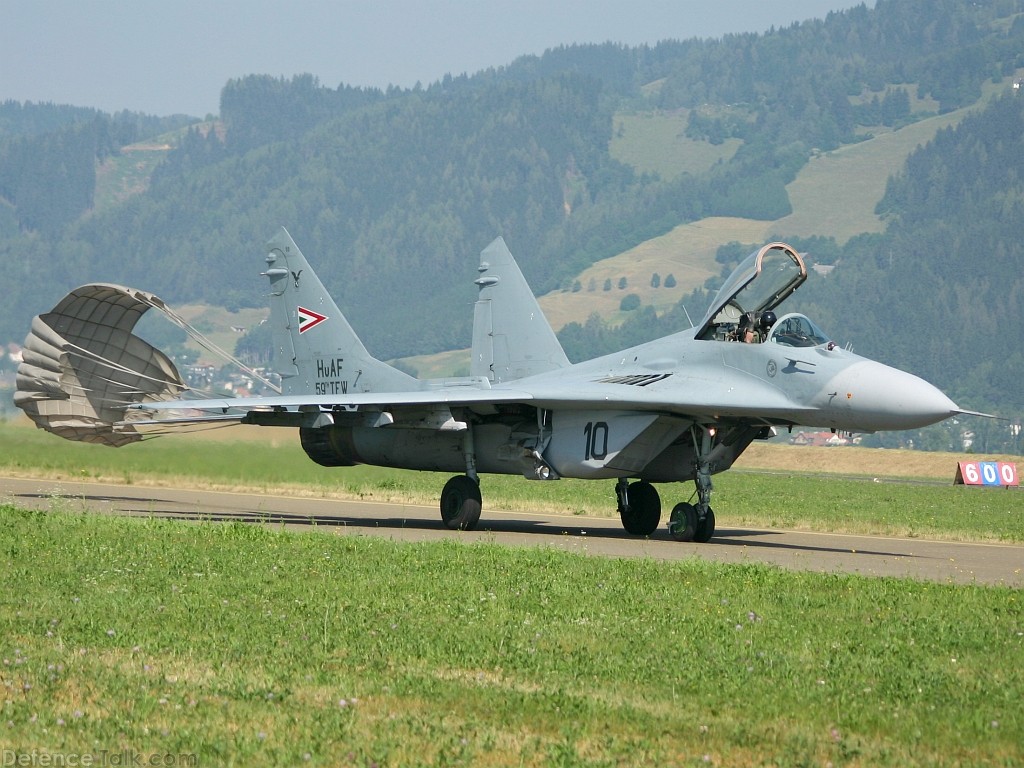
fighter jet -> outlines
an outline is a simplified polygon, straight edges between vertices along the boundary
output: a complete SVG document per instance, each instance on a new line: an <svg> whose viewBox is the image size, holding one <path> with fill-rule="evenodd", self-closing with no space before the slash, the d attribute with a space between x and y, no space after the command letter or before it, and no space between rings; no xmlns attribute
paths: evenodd
<svg viewBox="0 0 1024 768"><path fill-rule="evenodd" d="M503 239L498 238L482 251L479 265L469 377L431 381L419 380L371 356L286 230L282 228L267 244L263 275L269 284L275 370L281 377L280 395L188 399L189 391L169 359L132 333L135 323L148 308L171 311L153 294L112 285L82 286L33 324L18 377L17 403L41 426L69 438L119 445L140 439L147 425L215 420L298 429L301 446L313 461L332 468L363 464L454 473L440 493L440 516L448 528L468 530L478 526L482 508L481 474L514 474L536 482L570 478L612 481L624 530L639 537L653 534L662 520L662 501L655 484L694 481L694 493L671 508L667 530L676 540L706 542L715 534L712 476L729 468L752 442L796 425L856 433L920 428L966 411L922 378L865 358L834 343L808 316L780 312L781 305L807 278L806 264L794 248L777 241L752 252L724 283L698 325L666 337L585 362L570 363Z"/></svg>

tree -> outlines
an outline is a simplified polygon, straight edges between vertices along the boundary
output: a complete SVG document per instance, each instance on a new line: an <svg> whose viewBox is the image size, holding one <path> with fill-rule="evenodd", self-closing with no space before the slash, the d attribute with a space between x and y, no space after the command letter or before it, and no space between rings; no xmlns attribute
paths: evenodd
<svg viewBox="0 0 1024 768"><path fill-rule="evenodd" d="M620 311L633 311L639 309L641 305L641 301L640 296L634 293L630 293L624 297L620 302Z"/></svg>

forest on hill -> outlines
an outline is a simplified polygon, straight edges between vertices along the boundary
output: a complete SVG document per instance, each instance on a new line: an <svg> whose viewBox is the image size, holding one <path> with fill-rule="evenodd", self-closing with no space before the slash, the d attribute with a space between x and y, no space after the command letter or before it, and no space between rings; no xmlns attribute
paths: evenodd
<svg viewBox="0 0 1024 768"><path fill-rule="evenodd" d="M906 368L942 386L957 402L1019 420L1024 409L1024 315L1024 239L1021 235L1024 218L1024 96L1012 90L955 127L941 131L934 140L911 155L903 169L892 177L878 210L889 222L884 233L859 235L840 246L831 238L787 238L788 242L817 263L837 265L825 278L814 273L785 307L808 314L843 345L851 344L858 353ZM594 315L586 324L572 323L558 334L571 358L608 352L689 326L683 308L705 308L714 292L701 288L681 300L674 310L658 315L645 306L616 328ZM718 248L724 274L761 243L733 243ZM1021 448L1020 442L1000 437L1001 422L981 423L982 437L1006 450ZM941 427L934 430L935 448L948 447L949 431Z"/></svg>
<svg viewBox="0 0 1024 768"><path fill-rule="evenodd" d="M252 74L224 85L218 123L9 102L0 105L0 246L14 290L0 308L0 340L21 341L30 318L80 283L106 281L146 288L173 304L204 302L228 307L263 306L262 245L278 226L286 225L375 355L386 358L465 347L470 337L476 256L497 235L504 236L537 293L568 287L584 268L688 222L715 215L774 221L792 211L785 188L810 158L922 119L921 103L945 113L975 103L986 84L1004 81L1024 66L1024 0L879 0L873 9L865 5L769 32L632 47L612 44L563 47L470 76L449 77L425 87L383 90L324 86L312 74L285 79ZM1019 239L1022 190L1021 99L1009 94L916 153L895 175L878 210L887 220L886 232L856 237L840 246L826 237L793 242L820 262L838 265L827 279L813 281L797 295L826 329L840 329L860 352L926 376L969 407L1020 414L1019 387L1005 386L1023 377ZM614 115L629 111L688 112L686 136L709 147L737 141L736 154L704 171L664 178L617 161L609 152ZM130 143L171 134L175 144L140 195L94 211L96 169ZM687 326L681 306L662 315L642 306L618 329L595 317L560 333L570 356L580 357ZM683 301L699 314L708 297L698 294ZM723 272L741 248L722 251Z"/></svg>

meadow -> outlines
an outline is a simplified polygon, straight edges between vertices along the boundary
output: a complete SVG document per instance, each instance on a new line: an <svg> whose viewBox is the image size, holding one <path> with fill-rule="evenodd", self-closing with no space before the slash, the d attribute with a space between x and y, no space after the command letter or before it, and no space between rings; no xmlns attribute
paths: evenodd
<svg viewBox="0 0 1024 768"><path fill-rule="evenodd" d="M296 533L245 524L121 518L86 514L70 499L55 498L48 513L23 510L0 500L0 751L12 760L107 759L168 765L537 766L1015 766L1024 763L1024 616L1019 589L795 572L769 566L599 558L545 549L451 542L417 544L317 531ZM952 487L945 457L852 451L840 454L758 445L746 467L715 477L721 523L890 532L982 540L1024 541L1020 493ZM326 470L308 462L290 431L248 430L165 438L114 450L63 441L19 424L0 424L0 474L146 484L238 487L320 497L434 500L444 476L364 468ZM614 514L609 483L530 483L518 478L484 478L490 508ZM822 473L820 463L846 464L846 474Z"/></svg>
<svg viewBox="0 0 1024 768"><path fill-rule="evenodd" d="M957 462L965 456L920 452L753 445L735 469L715 476L714 508L720 525L904 536L971 541L1024 542L1024 498L1018 490L969 488L951 485ZM355 499L435 505L448 475L373 467L325 468L311 462L303 452L293 429L238 427L208 433L166 436L118 449L64 441L18 421L0 424L0 474L58 479L267 492L309 497ZM483 476L484 509L616 517L613 483L565 480L547 483L525 481L521 476ZM659 485L665 520L673 504L691 497L693 483Z"/></svg>
<svg viewBox="0 0 1024 768"><path fill-rule="evenodd" d="M286 532L246 525L117 518L77 513L70 509L40 513L0 506L0 746L9 756L125 755L179 765L530 766L806 766L1014 766L1023 761L1024 619L1019 590L849 576L801 574L765 566L595 558L543 549L507 549L491 544L402 544L379 538Z"/></svg>

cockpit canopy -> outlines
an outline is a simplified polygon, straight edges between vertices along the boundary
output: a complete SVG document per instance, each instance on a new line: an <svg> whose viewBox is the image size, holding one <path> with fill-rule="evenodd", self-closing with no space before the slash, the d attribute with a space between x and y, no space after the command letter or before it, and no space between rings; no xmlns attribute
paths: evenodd
<svg viewBox="0 0 1024 768"><path fill-rule="evenodd" d="M771 329L767 341L785 346L798 347L811 347L829 343L829 339L823 331L804 315L795 313L786 315L778 319Z"/></svg>
<svg viewBox="0 0 1024 768"><path fill-rule="evenodd" d="M698 339L725 339L737 326L744 315L754 319L764 312L775 309L807 279L806 266L798 253L785 243L775 242L764 246L746 258L732 273L718 292L696 334Z"/></svg>

